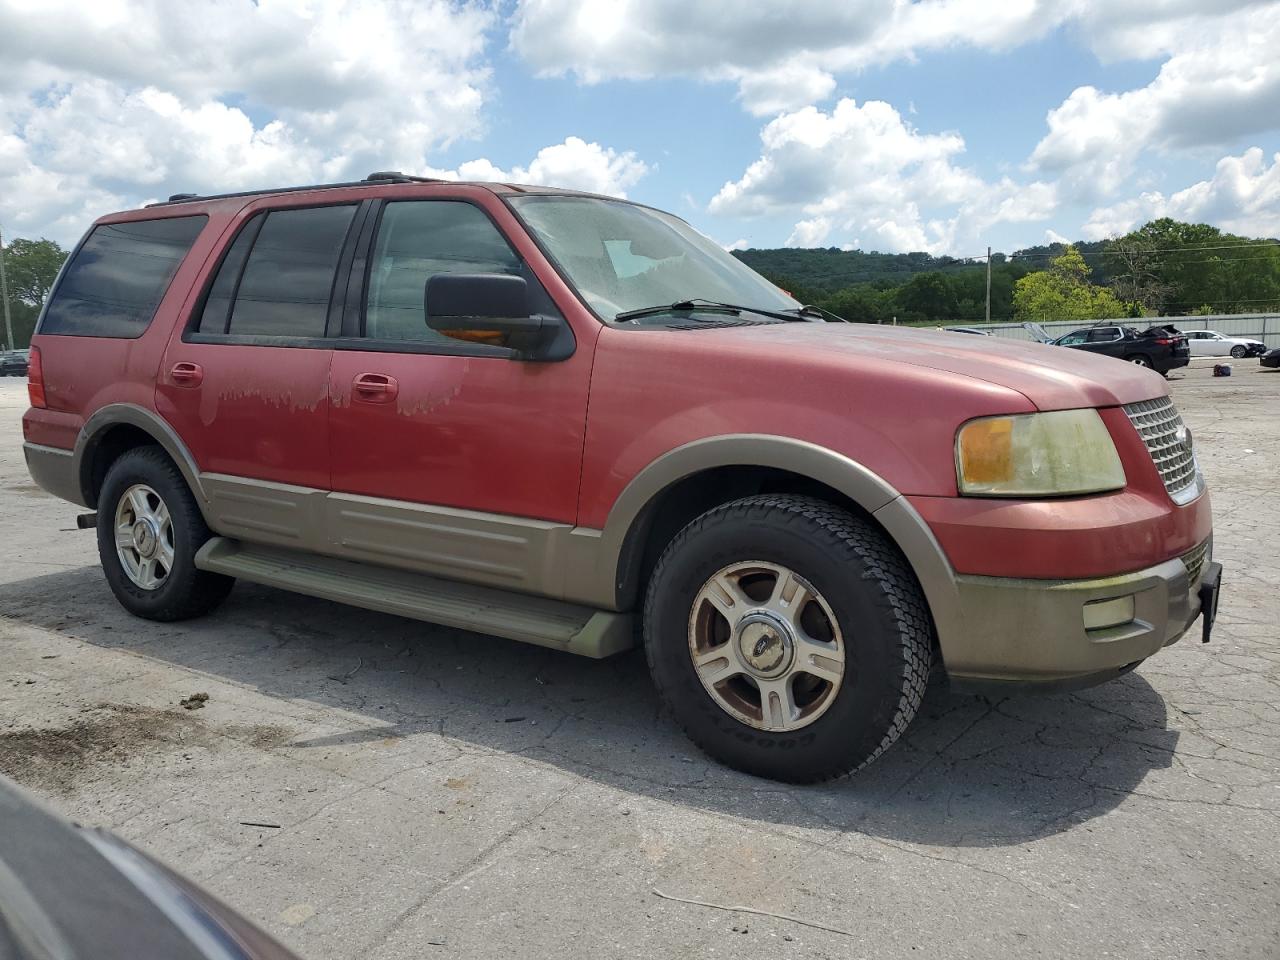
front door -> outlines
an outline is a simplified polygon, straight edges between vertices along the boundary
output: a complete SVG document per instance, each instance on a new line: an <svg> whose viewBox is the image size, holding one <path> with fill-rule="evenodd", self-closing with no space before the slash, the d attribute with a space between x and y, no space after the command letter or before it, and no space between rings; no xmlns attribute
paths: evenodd
<svg viewBox="0 0 1280 960"><path fill-rule="evenodd" d="M591 344L580 342L568 360L540 363L513 359L511 351L484 338L464 340L436 331L424 309L426 280L438 273L505 273L526 277L535 312L559 312L541 284L481 205L462 199L389 200L382 208L368 242L364 290L347 293L360 307L359 337L345 338L330 367L332 478L328 520L333 545L340 554L471 581L541 592L548 572L539 566L550 536L575 524L590 372Z"/></svg>
<svg viewBox="0 0 1280 960"><path fill-rule="evenodd" d="M189 445L200 471L211 524L217 532L242 539L308 548L322 544L322 499L329 486L329 369L333 351L327 338L335 273L355 220L357 204L248 211L190 325L169 343L156 389L156 408Z"/></svg>

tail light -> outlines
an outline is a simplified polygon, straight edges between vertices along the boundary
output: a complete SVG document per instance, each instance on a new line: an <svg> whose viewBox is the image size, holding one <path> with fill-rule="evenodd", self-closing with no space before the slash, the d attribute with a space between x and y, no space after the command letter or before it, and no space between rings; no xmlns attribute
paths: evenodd
<svg viewBox="0 0 1280 960"><path fill-rule="evenodd" d="M1156 338L1154 341L1155 344L1168 346L1174 344L1179 341L1169 338Z"/></svg>
<svg viewBox="0 0 1280 960"><path fill-rule="evenodd" d="M28 370L28 391L30 406L37 408L43 408L47 407L41 355L39 347L32 346L29 353Z"/></svg>

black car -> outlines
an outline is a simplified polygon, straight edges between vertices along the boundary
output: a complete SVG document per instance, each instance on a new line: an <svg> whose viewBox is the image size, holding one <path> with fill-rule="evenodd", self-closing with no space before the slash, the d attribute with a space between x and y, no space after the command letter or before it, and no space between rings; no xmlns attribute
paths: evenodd
<svg viewBox="0 0 1280 960"><path fill-rule="evenodd" d="M1280 348L1273 348L1262 354L1259 360L1261 366L1273 368L1280 368Z"/></svg>
<svg viewBox="0 0 1280 960"><path fill-rule="evenodd" d="M28 356L26 351L15 350L0 352L0 376L14 376L25 377L28 373Z"/></svg>
<svg viewBox="0 0 1280 960"><path fill-rule="evenodd" d="M49 812L9 781L0 776L0 959L5 960L51 960L64 958L112 960L297 960L295 955L212 896L108 832L78 827Z"/></svg>
<svg viewBox="0 0 1280 960"><path fill-rule="evenodd" d="M1171 370L1188 365L1190 359L1190 348L1186 336L1171 325L1154 326L1142 332L1133 327L1105 323L1073 331L1053 341L1055 345L1064 346L1113 357L1166 374Z"/></svg>

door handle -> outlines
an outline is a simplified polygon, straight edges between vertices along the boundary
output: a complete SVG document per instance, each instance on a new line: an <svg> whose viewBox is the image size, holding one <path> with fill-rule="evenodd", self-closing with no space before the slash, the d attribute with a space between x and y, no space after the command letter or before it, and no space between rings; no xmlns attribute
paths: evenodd
<svg viewBox="0 0 1280 960"><path fill-rule="evenodd" d="M354 399L365 402L376 403L384 403L392 400L398 395L398 383L396 379L388 375L373 373L364 373L356 376L353 380L353 389Z"/></svg>
<svg viewBox="0 0 1280 960"><path fill-rule="evenodd" d="M170 378L175 385L182 387L197 387L203 382L203 369L199 364L188 362L177 362L171 367Z"/></svg>

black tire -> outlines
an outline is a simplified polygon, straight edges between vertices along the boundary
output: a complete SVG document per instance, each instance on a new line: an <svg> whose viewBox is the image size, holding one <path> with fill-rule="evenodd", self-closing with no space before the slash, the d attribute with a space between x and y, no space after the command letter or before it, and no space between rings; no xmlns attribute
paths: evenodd
<svg viewBox="0 0 1280 960"><path fill-rule="evenodd" d="M932 621L917 581L900 552L871 522L819 499L788 495L757 495L717 507L688 524L667 546L649 582L644 609L645 650L655 685L666 706L691 739L713 758L747 773L796 784L818 782L853 772L872 762L899 738L919 709L929 675L933 634ZM781 564L801 575L826 599L847 642L845 677L828 710L808 725L790 732L768 732L742 722L721 707L702 685L690 656L688 633L692 606L704 582L727 565L750 560Z"/></svg>
<svg viewBox="0 0 1280 960"><path fill-rule="evenodd" d="M1248 349L1241 345L1236 345L1231 348L1230 354L1232 358L1239 359L1244 359L1248 354Z"/></svg>
<svg viewBox="0 0 1280 960"><path fill-rule="evenodd" d="M1149 357L1142 354L1131 354L1124 357L1125 361L1146 368L1153 368L1153 364Z"/></svg>
<svg viewBox="0 0 1280 960"><path fill-rule="evenodd" d="M97 538L101 562L108 584L121 605L132 614L155 621L168 622L198 617L212 610L224 600L234 584L234 578L198 570L194 565L194 554L212 535L182 474L160 447L150 446L131 449L114 461L108 470L98 498ZM121 498L135 484L146 484L162 499L169 512L173 543L173 566L157 589L145 589L134 582L123 566L115 544L115 514Z"/></svg>

